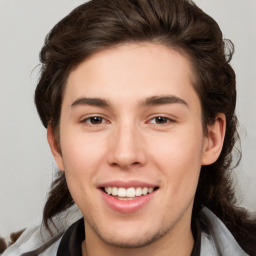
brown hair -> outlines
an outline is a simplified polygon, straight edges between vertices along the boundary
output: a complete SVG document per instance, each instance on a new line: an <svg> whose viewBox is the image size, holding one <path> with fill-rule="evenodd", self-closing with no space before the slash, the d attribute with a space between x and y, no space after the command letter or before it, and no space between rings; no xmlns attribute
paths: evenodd
<svg viewBox="0 0 256 256"><path fill-rule="evenodd" d="M250 233L256 222L248 220L247 212L236 207L236 199L230 174L235 165L239 162L241 152L237 151L236 161L231 158L235 143L238 138L237 129L237 119L235 114L236 96L235 74L229 63L233 53L233 44L228 40L224 40L218 24L210 17L189 0L93 0L78 7L58 23L54 27L46 38L40 55L42 64L41 76L35 94L35 102L42 122L45 127L50 123L53 127L55 136L58 143L59 121L63 94L65 90L65 84L70 72L85 59L97 52L118 44L130 42L150 42L162 44L184 52L189 57L195 72L196 81L194 87L198 94L202 105L204 127L214 122L218 113L225 113L227 122L226 133L223 149L220 156L214 164L202 167L195 199L193 214L197 214L204 205L210 209L225 223L242 247L249 253L255 253L255 241L255 234ZM49 228L48 221L74 204L67 186L64 172L58 172L57 176L52 185L44 210L44 224Z"/></svg>

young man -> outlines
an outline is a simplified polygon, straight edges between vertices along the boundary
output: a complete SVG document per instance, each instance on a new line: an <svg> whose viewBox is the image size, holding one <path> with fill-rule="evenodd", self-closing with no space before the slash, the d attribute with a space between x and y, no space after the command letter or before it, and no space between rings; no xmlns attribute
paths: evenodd
<svg viewBox="0 0 256 256"><path fill-rule="evenodd" d="M6 252L15 255L81 255L86 256L135 255L183 256L188 255L253 255L255 251L255 221L249 220L246 211L237 208L229 173L232 161L232 150L237 137L236 128L237 121L234 113L236 100L235 75L229 63L232 52L232 43L228 54L219 28L216 22L190 1L180 0L103 0L93 0L77 8L54 27L47 38L41 52L42 72L36 91L35 100L40 117L47 130L49 144L59 169L58 176L53 184L44 212L44 224L50 236L42 241L36 229L28 229L18 243ZM50 225L75 203L84 217L59 233Z"/></svg>

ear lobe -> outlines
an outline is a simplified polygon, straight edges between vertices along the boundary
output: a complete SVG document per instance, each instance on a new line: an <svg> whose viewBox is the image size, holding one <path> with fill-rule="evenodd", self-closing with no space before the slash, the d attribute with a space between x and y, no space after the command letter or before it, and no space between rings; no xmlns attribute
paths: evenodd
<svg viewBox="0 0 256 256"><path fill-rule="evenodd" d="M226 128L226 119L225 114L222 113L218 114L213 125L208 126L208 133L204 141L204 145L202 157L202 165L209 165L215 162L218 158L221 152L223 146Z"/></svg>
<svg viewBox="0 0 256 256"><path fill-rule="evenodd" d="M58 144L57 143L55 139L53 129L51 124L48 124L47 131L47 139L53 156L58 167L58 169L64 171L64 168L62 156L59 150Z"/></svg>

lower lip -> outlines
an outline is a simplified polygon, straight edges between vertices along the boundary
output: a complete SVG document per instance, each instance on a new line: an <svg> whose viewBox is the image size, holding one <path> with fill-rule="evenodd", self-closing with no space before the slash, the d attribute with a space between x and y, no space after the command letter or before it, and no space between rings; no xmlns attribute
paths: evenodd
<svg viewBox="0 0 256 256"><path fill-rule="evenodd" d="M119 200L114 197L109 195L102 191L101 191L103 198L106 203L112 210L122 213L129 213L134 212L142 208L147 204L148 204L150 200L151 200L155 193L155 191L151 193L144 196L137 197L131 200Z"/></svg>

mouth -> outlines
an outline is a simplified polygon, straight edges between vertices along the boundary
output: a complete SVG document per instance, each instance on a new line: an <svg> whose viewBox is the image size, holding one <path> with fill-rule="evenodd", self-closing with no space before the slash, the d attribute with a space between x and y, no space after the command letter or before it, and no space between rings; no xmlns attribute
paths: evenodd
<svg viewBox="0 0 256 256"><path fill-rule="evenodd" d="M110 196L111 196L119 200L132 200L137 199L152 193L155 191L159 189L159 187L131 187L127 188L119 187L101 187L101 190Z"/></svg>
<svg viewBox="0 0 256 256"><path fill-rule="evenodd" d="M157 192L160 188L159 186L144 182L136 180L130 181L125 182L116 180L117 181L112 181L102 184L98 187L101 192L103 200L107 206L116 212L127 214L128 213L132 213L143 209L147 206L154 205L155 199L153 198L157 198ZM149 202L154 202L152 203Z"/></svg>

